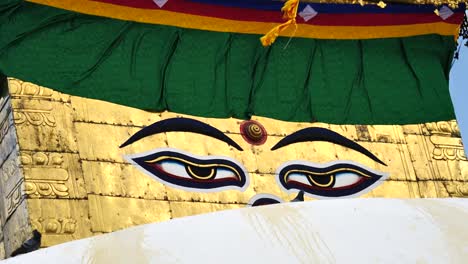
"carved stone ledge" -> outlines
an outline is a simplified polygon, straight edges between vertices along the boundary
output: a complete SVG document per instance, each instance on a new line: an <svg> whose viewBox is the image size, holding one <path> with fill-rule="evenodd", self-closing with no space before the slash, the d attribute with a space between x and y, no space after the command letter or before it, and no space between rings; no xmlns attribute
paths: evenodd
<svg viewBox="0 0 468 264"><path fill-rule="evenodd" d="M6 218L8 218L16 209L24 199L25 198L23 194L22 187L23 180L20 180L5 197L6 205Z"/></svg>
<svg viewBox="0 0 468 264"><path fill-rule="evenodd" d="M11 124L10 121L11 109L7 110L5 110L4 118L1 120L0 121L0 141L5 137L9 130Z"/></svg>
<svg viewBox="0 0 468 264"><path fill-rule="evenodd" d="M19 169L19 166L17 157L12 157L14 158L10 158L7 160L5 162L1 167L0 169L0 173L1 181L4 183L8 182L11 177L16 174Z"/></svg>

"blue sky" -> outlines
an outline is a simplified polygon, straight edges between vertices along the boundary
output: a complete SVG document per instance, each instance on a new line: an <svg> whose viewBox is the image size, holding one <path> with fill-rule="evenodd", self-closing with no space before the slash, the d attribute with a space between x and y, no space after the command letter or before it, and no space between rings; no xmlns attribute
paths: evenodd
<svg viewBox="0 0 468 264"><path fill-rule="evenodd" d="M461 131L462 136L462 140L465 147L465 152L468 156L468 47L462 46L460 49L460 55L459 60L454 61L453 67L452 67L450 75L450 92L455 110L456 117Z"/></svg>

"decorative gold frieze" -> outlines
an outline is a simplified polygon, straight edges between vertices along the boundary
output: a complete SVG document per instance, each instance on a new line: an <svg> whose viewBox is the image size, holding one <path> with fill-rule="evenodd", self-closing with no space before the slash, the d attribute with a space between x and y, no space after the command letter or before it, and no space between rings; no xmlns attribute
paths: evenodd
<svg viewBox="0 0 468 264"><path fill-rule="evenodd" d="M78 155L71 153L41 152L21 151L20 159L25 177L25 191L28 196L32 198L82 198L86 197L86 192L84 184L83 173Z"/></svg>
<svg viewBox="0 0 468 264"><path fill-rule="evenodd" d="M461 138L454 137L450 137L450 134L444 134L438 133L440 134L435 134L430 136L430 140L434 147L432 153L432 157L436 160L467 160L462 143Z"/></svg>
<svg viewBox="0 0 468 264"><path fill-rule="evenodd" d="M433 151L433 158L436 160L453 160L466 161L467 159L463 147L435 147Z"/></svg>
<svg viewBox="0 0 468 264"><path fill-rule="evenodd" d="M425 125L427 129L431 134L446 135L450 136L459 137L461 136L459 128L457 122L454 120L450 121L444 121L438 122L426 123Z"/></svg>
<svg viewBox="0 0 468 264"><path fill-rule="evenodd" d="M10 94L12 98L21 99L36 99L46 101L63 101L68 102L70 96L56 92L51 89L31 83L12 78L8 78L8 85Z"/></svg>
<svg viewBox="0 0 468 264"><path fill-rule="evenodd" d="M8 78L8 84L10 93L12 97L32 97L40 99L50 99L53 93L52 90L43 87L32 83L26 82L16 79L12 78Z"/></svg>
<svg viewBox="0 0 468 264"><path fill-rule="evenodd" d="M35 126L45 126L54 127L56 126L56 122L55 118L51 113L50 111L44 110L35 110L29 109L31 110L19 110L15 111L14 120L17 125L27 124Z"/></svg>
<svg viewBox="0 0 468 264"><path fill-rule="evenodd" d="M59 153L53 153L41 152L29 153L22 151L20 157L22 166L30 166L51 167L60 167L63 163L63 155Z"/></svg>
<svg viewBox="0 0 468 264"><path fill-rule="evenodd" d="M65 184L61 183L56 183L36 181L26 181L25 184L25 191L27 195L33 198L36 197L55 197L64 198L69 196L68 188Z"/></svg>
<svg viewBox="0 0 468 264"><path fill-rule="evenodd" d="M19 99L13 99L12 104L15 110L14 113L14 120L15 124L19 126L24 125L41 126L56 127L56 121L55 117L52 112L53 108L51 102L45 100L31 99L21 98Z"/></svg>
<svg viewBox="0 0 468 264"><path fill-rule="evenodd" d="M67 170L60 168L64 161L63 160L63 155L59 153L53 153L37 152L33 153L21 152L21 161L24 168L25 180L26 178L25 187L25 193L31 197L55 197L64 198L69 196L68 188L65 184L69 177Z"/></svg>
<svg viewBox="0 0 468 264"><path fill-rule="evenodd" d="M44 234L74 234L77 228L77 220L70 218L40 218L35 219L31 219L31 223L33 228L39 231Z"/></svg>

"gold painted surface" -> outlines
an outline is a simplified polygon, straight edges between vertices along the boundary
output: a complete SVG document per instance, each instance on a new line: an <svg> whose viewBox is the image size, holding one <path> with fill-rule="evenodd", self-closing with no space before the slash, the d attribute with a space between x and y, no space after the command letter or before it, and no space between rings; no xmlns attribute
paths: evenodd
<svg viewBox="0 0 468 264"><path fill-rule="evenodd" d="M234 204L218 204L208 203L194 202L192 207L187 206L185 202L170 202L170 206L172 218L176 218L181 217L189 215L196 215L211 212L223 210L236 209L244 207L246 205Z"/></svg>
<svg viewBox="0 0 468 264"><path fill-rule="evenodd" d="M400 181L386 180L378 187L368 193L368 198L421 198L419 191L418 183L409 181Z"/></svg>
<svg viewBox="0 0 468 264"><path fill-rule="evenodd" d="M94 232L110 232L126 228L137 225L168 220L171 218L169 203L168 201L139 199L131 199L124 197L116 197L92 195L88 195L89 208L89 212L91 224L91 230Z"/></svg>
<svg viewBox="0 0 468 264"><path fill-rule="evenodd" d="M86 188L88 190L88 194L94 194L106 196L113 196L133 198L154 199L158 199L160 200L167 199L167 194L165 186L149 177L142 178L136 177L140 172L133 166L129 164L107 162L87 161L83 161L82 164L83 172L85 176Z"/></svg>
<svg viewBox="0 0 468 264"><path fill-rule="evenodd" d="M167 112L153 113L105 102L61 94L43 87L9 78L13 104L13 114L8 120L5 111L0 112L0 133L4 138L0 145L0 150L7 149L17 155L9 157L0 151L0 164L7 160L11 170L21 171L31 225L44 231L44 247L93 235L114 231L136 225L167 220L174 218L229 209L242 208L257 194L272 194L286 201L292 200L297 193L287 193L280 188L275 179L276 170L284 163L293 160L321 163L343 160L356 162L373 170L389 173L389 178L374 189L359 196L363 198L383 197L397 198L468 197L468 162L461 143L459 130L455 121L407 125L332 125L321 123L303 123L285 122L257 116L251 118L264 125L269 137L264 145L252 146L242 139L239 126L243 120L196 117ZM206 193L186 190L165 185L144 173L125 159L124 155L136 154L169 147L200 156L223 156L233 159L243 166L248 173L250 184L244 191L228 190ZM190 117L212 125L225 133L245 150L239 151L218 140L192 133L172 132L150 136L123 148L118 147L140 129L155 122L174 117ZM389 166L384 166L353 150L327 142L310 142L293 144L272 152L270 148L287 135L304 128L313 126L330 129L358 143L369 150ZM13 181L7 187L14 191L17 186L18 181ZM20 148L12 148L16 143L16 133ZM315 200L306 196L305 200Z"/></svg>
<svg viewBox="0 0 468 264"><path fill-rule="evenodd" d="M84 182L83 173L80 163L80 159L77 154L69 153L46 152L28 151L21 151L20 161L23 167L23 171L25 178L25 188L26 194L33 198L85 198L87 194Z"/></svg>
<svg viewBox="0 0 468 264"><path fill-rule="evenodd" d="M71 115L72 111L72 107L68 103L56 102L37 98L31 99L23 97L17 98L13 97L12 101L14 121L17 132L19 136L18 139L20 146L24 149L42 151L77 152L76 141L74 137L74 132Z"/></svg>
<svg viewBox="0 0 468 264"><path fill-rule="evenodd" d="M62 199L28 199L28 207L30 214L30 222L33 229L36 229L43 234L42 239L41 246L46 247L51 246L72 240L88 237L94 235L91 231L91 223L88 215L89 213L88 201L84 200Z"/></svg>

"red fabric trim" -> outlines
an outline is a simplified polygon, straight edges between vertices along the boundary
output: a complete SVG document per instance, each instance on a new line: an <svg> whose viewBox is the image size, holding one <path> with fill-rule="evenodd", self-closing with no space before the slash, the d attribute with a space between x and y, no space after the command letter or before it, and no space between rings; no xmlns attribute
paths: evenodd
<svg viewBox="0 0 468 264"><path fill-rule="evenodd" d="M151 0L94 0L92 1L107 3L122 6L144 9L160 9L180 13L242 21L267 22L281 23L283 22L280 10L276 11L268 11L210 5L181 0L169 0L161 9ZM357 14L319 14L315 17L307 22L298 16L297 22L300 24L305 24L329 26L375 26L398 25L406 25L427 23L442 22L453 24L459 24L463 17L463 13L456 13L445 21L433 13L395 14L371 14L367 13Z"/></svg>

